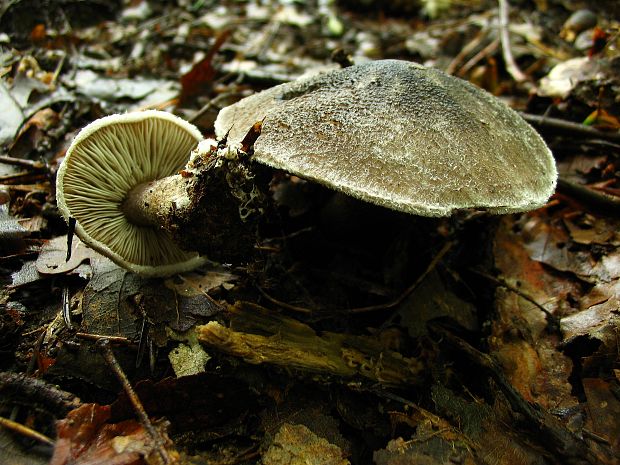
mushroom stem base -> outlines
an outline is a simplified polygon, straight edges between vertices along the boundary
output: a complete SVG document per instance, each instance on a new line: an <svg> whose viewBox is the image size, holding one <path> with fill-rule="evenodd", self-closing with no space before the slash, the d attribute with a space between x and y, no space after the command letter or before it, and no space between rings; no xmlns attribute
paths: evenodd
<svg viewBox="0 0 620 465"><path fill-rule="evenodd" d="M215 261L230 263L239 263L249 260L253 253L257 235L258 222L266 204L265 192L269 177L259 175L265 168L259 167L250 162L247 155L242 156L227 149L220 153L208 153L203 156L197 156L194 162L190 162L184 171L184 175L175 175L136 186L130 191L121 207L130 222L142 226L148 226L166 231L177 245L184 250L197 252Z"/></svg>
<svg viewBox="0 0 620 465"><path fill-rule="evenodd" d="M245 155L224 149L221 153L208 154L203 157L196 157L195 166L190 163L187 168L193 174L188 178L187 193L189 201L186 207L171 210L168 221L163 227L170 233L177 244L185 250L194 250L214 261L229 263L241 263L250 260L253 255L257 238L258 224L267 203L265 193L268 178L262 175L262 167L254 165Z"/></svg>
<svg viewBox="0 0 620 465"><path fill-rule="evenodd" d="M123 203L121 208L130 222L142 226L160 226L165 223L171 211L182 209L190 203L187 192L187 181L183 179L180 175L174 175L162 179L140 184L132 189Z"/></svg>

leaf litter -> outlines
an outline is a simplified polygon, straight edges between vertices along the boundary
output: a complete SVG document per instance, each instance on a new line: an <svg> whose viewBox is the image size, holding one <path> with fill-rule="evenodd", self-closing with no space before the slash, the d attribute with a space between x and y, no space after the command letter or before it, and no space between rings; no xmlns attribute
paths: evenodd
<svg viewBox="0 0 620 465"><path fill-rule="evenodd" d="M592 3L587 12L558 1L509 3L508 28L510 54L506 56L496 2L484 1L354 3L346 2L178 2L113 2L120 8L93 8L94 2L53 6L49 14L27 15L20 1L1 8L0 100L1 194L0 229L3 273L1 336L3 373L22 373L22 382L0 378L0 387L26 393L28 383L41 381L40 392L52 392L51 382L82 400L73 411L42 415L37 402L2 402L0 415L48 434L56 445L30 463L152 463L165 457L168 463L447 463L620 463L620 374L618 344L620 263L618 230L619 166L618 5L610 1ZM105 114L149 107L171 110L195 122L208 137L218 110L243 96L310 72L336 67L330 57L340 51L354 61L399 57L435 66L476 83L508 101L536 126L553 150L562 178L557 192L547 206L535 212L493 219L474 215L433 222L330 201L332 193L281 173L271 173L276 210L263 229L257 257L240 266L209 264L192 273L151 281L128 273L73 239L71 257L67 262L67 229L55 209L53 178L70 140L83 125ZM107 338L130 384L117 381L97 344ZM27 453L32 444L12 432L2 450ZM132 387L152 421L146 423L129 400ZM434 262L448 241L456 244Z"/></svg>

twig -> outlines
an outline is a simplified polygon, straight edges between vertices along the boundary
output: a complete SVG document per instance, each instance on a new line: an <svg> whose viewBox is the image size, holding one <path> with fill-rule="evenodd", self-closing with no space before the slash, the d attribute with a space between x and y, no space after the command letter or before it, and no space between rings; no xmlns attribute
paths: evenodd
<svg viewBox="0 0 620 465"><path fill-rule="evenodd" d="M4 176L0 176L0 183L12 187L13 185L17 185L32 184L39 182L43 182L47 180L46 174L41 173L37 174L30 171L26 171L24 172L20 172L13 174Z"/></svg>
<svg viewBox="0 0 620 465"><path fill-rule="evenodd" d="M422 282L430 272L434 270L437 265L452 247L455 243L451 241L446 243L440 251L429 264L425 271L420 275L416 281L403 292L394 300L390 302L363 307L352 308L333 313L351 313L349 314L363 313L394 308L401 304ZM257 286L260 293L269 301L285 309L291 310L300 313L311 314L313 310L303 307L295 306L278 300L266 293L261 287Z"/></svg>
<svg viewBox="0 0 620 465"><path fill-rule="evenodd" d="M55 85L62 69L66 60L67 55L66 52L62 52L62 54L54 72L51 80L50 85Z"/></svg>
<svg viewBox="0 0 620 465"><path fill-rule="evenodd" d="M80 405L80 400L75 396L41 380L20 374L12 373L0 372L0 397L4 402L13 399L19 400L21 404L27 403L34 404L59 417L64 417L67 413Z"/></svg>
<svg viewBox="0 0 620 465"><path fill-rule="evenodd" d="M499 40L494 40L486 46L464 64L459 70L456 76L463 77L479 62L484 58L492 55L499 45Z"/></svg>
<svg viewBox="0 0 620 465"><path fill-rule="evenodd" d="M481 31L468 43L467 43L450 63L446 69L446 74L455 74L458 69L460 68L461 64L465 59L468 56L477 48L488 35L485 31Z"/></svg>
<svg viewBox="0 0 620 465"><path fill-rule="evenodd" d="M92 333L76 332L75 337L86 340L95 341L95 342L99 341L103 339L107 339L112 344L126 345L130 345L133 343L128 338L120 336L106 336Z"/></svg>
<svg viewBox="0 0 620 465"><path fill-rule="evenodd" d="M597 210L609 215L620 216L620 198L588 187L568 180L560 177L558 180L558 191L565 195L576 199L587 204Z"/></svg>
<svg viewBox="0 0 620 465"><path fill-rule="evenodd" d="M50 192L51 188L50 184L4 184L0 181L0 188L6 191L14 192L41 193L45 193Z"/></svg>
<svg viewBox="0 0 620 465"><path fill-rule="evenodd" d="M261 294L265 298L270 302L285 309L300 313L311 314L313 310L303 307L297 306L278 300L271 296L260 286L256 286Z"/></svg>
<svg viewBox="0 0 620 465"><path fill-rule="evenodd" d="M28 438L41 442L50 446L54 446L54 441L49 437L30 428L26 426L16 422L0 416L0 425L17 433Z"/></svg>
<svg viewBox="0 0 620 465"><path fill-rule="evenodd" d="M398 298L390 303L351 309L349 313L360 313L394 308L401 304L424 280L436 267L438 264L451 249L455 243L454 241L447 241L437 255L433 258L425 270L412 285L407 288ZM391 318L387 320L391 322Z"/></svg>
<svg viewBox="0 0 620 465"><path fill-rule="evenodd" d="M493 282L499 286L503 287L527 301L531 303L544 313L548 324L554 331L558 331L560 327L560 319L554 315L541 304L539 303L533 298L519 289L507 283L505 279L496 277L476 269L471 269L471 271Z"/></svg>
<svg viewBox="0 0 620 465"><path fill-rule="evenodd" d="M507 70L516 82L520 84L527 84L528 90L532 89L533 85L529 79L520 69L516 63L513 55L512 54L508 26L509 20L509 6L507 0L498 0L499 8L499 25L500 39L502 47L502 51Z"/></svg>
<svg viewBox="0 0 620 465"><path fill-rule="evenodd" d="M537 126L559 130L568 133L572 136L577 135L590 138L606 140L614 142L620 142L620 131L603 131L596 128L579 123L568 121L562 119L544 116L525 113L520 113L523 118L530 123Z"/></svg>
<svg viewBox="0 0 620 465"><path fill-rule="evenodd" d="M46 166L44 162L25 159L18 158L2 155L0 158L0 163L12 165L25 167L37 170L44 169Z"/></svg>
<svg viewBox="0 0 620 465"><path fill-rule="evenodd" d="M189 122L194 124L206 113L212 108L216 106L220 101L231 97L239 93L233 92L225 92L211 99L196 113L189 119Z"/></svg>
<svg viewBox="0 0 620 465"><path fill-rule="evenodd" d="M147 432L154 444L163 463L166 464L173 463L165 447L164 441L158 431L151 422L143 406L136 393L133 389L127 377L116 359L110 346L110 341L107 339L101 339L97 343L105 360L114 373L121 384L141 423Z"/></svg>

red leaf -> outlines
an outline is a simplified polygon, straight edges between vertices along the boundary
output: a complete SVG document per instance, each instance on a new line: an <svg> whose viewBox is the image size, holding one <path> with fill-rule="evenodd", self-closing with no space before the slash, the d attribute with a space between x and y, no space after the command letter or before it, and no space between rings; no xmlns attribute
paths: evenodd
<svg viewBox="0 0 620 465"><path fill-rule="evenodd" d="M185 103L192 97L206 93L214 78L216 71L212 64L213 58L217 52L231 34L231 30L225 30L216 38L215 42L207 54L202 60L195 64L189 72L182 76L180 80L182 87L180 99L180 103Z"/></svg>

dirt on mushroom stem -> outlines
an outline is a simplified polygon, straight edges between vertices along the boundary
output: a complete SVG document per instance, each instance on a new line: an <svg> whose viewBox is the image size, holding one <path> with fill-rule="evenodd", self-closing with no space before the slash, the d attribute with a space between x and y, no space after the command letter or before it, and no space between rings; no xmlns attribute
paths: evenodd
<svg viewBox="0 0 620 465"><path fill-rule="evenodd" d="M212 146L206 150L200 145L194 152L188 166L179 174L139 185L130 191L121 208L129 220L138 225L157 227L167 231L181 248L198 252L212 260L228 263L238 263L250 259L256 242L259 219L266 207L266 192L270 177L266 172L268 168L253 163L247 153L226 147L218 149Z"/></svg>
<svg viewBox="0 0 620 465"><path fill-rule="evenodd" d="M172 209L176 209L180 206L188 203L187 188L189 181L184 179L179 175L175 175L141 184L133 188L128 194L126 199L122 204L121 208L129 221L140 226L158 226L168 216L168 212Z"/></svg>

